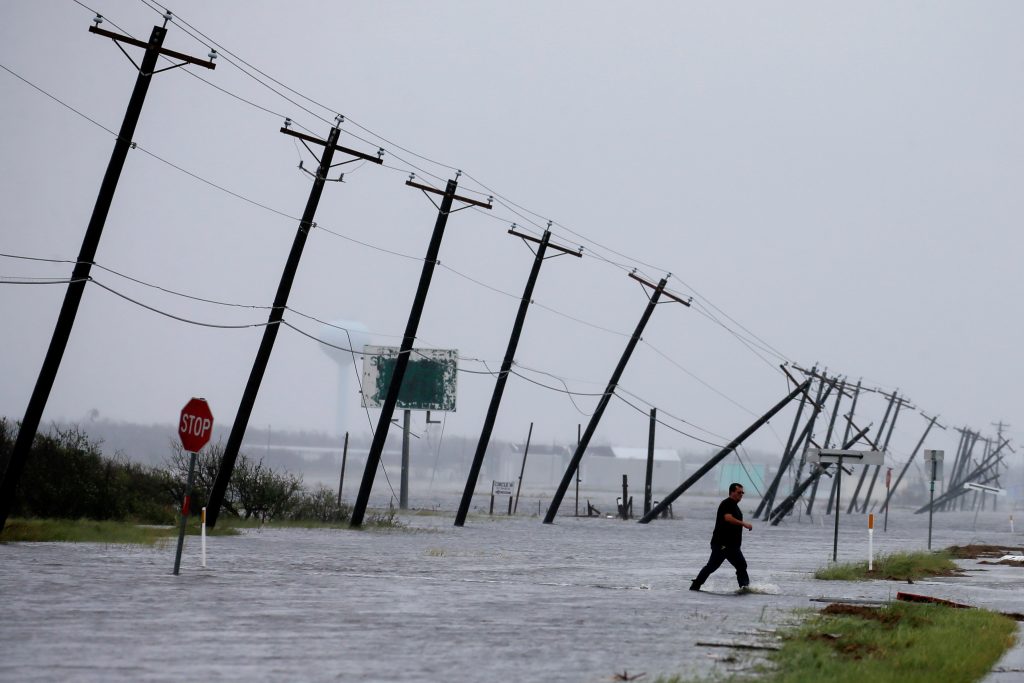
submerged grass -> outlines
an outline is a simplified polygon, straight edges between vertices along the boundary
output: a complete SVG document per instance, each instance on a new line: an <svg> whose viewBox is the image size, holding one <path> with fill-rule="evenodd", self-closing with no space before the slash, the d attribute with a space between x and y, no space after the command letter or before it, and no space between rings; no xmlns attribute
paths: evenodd
<svg viewBox="0 0 1024 683"><path fill-rule="evenodd" d="M931 576L956 576L962 573L953 560L949 551L918 551L916 552L902 552L879 556L873 563L873 569L869 572L867 562L835 564L815 572L815 578L825 580L839 580L856 581L874 579L909 581Z"/></svg>
<svg viewBox="0 0 1024 683"><path fill-rule="evenodd" d="M867 680L876 683L967 683L982 678L1013 643L1016 623L1005 616L981 609L956 609L945 606L895 602L880 608L834 604L817 613L811 613L803 623L782 633L782 648L767 655L767 664L757 666L755 674L738 676L721 674L699 679L677 676L656 678L654 683L678 683L732 680L756 681L760 683L862 683Z"/></svg>
<svg viewBox="0 0 1024 683"><path fill-rule="evenodd" d="M975 681L989 671L1013 642L1017 623L1002 615L979 609L957 609L936 605L892 603L879 609L845 605L831 605L785 636L782 650L769 654L772 669L761 680L773 683L799 683L825 680L838 683L870 680L874 683L896 682L907 683L942 681L948 683Z"/></svg>

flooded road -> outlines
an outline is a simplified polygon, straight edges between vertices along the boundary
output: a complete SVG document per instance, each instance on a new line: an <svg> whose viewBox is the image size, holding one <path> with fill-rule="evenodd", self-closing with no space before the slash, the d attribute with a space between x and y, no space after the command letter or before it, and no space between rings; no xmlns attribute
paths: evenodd
<svg viewBox="0 0 1024 683"><path fill-rule="evenodd" d="M156 549L88 544L8 544L0 546L0 591L7 614L0 627L0 680L7 681L281 681L609 681L615 673L697 675L747 668L752 654L697 643L770 644L772 630L793 620L792 609L823 606L811 598L889 599L902 589L1004 611L1024 612L1024 592L1017 590L1024 569L963 561L969 576L907 584L879 581L857 583L817 581L810 575L832 559L832 517L793 519L775 528L755 520L743 543L753 585L764 592L734 596L735 576L726 563L697 594L687 587L706 559L717 496L676 503L676 518L644 525L612 519L560 516L552 526L535 517L471 516L464 528L452 527L453 514L404 516L399 530L265 530L208 539L208 567L201 568L198 538L187 539L180 577L172 576L174 543ZM1007 512L936 514L932 548L979 543L1024 546L1024 537L1010 532ZM928 516L894 509L885 533L876 519L875 553L926 548ZM867 559L867 516L841 516L839 561Z"/></svg>

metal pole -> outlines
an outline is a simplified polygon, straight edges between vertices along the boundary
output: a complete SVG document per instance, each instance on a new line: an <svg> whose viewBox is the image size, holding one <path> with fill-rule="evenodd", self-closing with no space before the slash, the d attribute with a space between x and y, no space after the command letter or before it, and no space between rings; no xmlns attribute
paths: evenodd
<svg viewBox="0 0 1024 683"><path fill-rule="evenodd" d="M621 376L660 297L667 283L667 278L662 278L650 296L649 302L601 397L584 433L556 491L545 516L544 523L548 524L552 523L568 487L577 470L583 455L612 396Z"/></svg>
<svg viewBox="0 0 1024 683"><path fill-rule="evenodd" d="M645 484L644 511L645 515L650 512L652 497L652 486L654 455L656 418L657 408L651 408L650 413L647 465L646 469Z"/></svg>
<svg viewBox="0 0 1024 683"><path fill-rule="evenodd" d="M732 452L750 436L773 417L792 400L807 389L811 380L808 379L801 384L745 430L729 444L707 462L696 472L672 492L664 498L639 520L639 523L648 523L666 509L683 493L712 469L723 459Z"/></svg>
<svg viewBox="0 0 1024 683"><path fill-rule="evenodd" d="M408 509L409 466L410 429L411 415L411 410L407 409L403 411L403 427L401 467L400 496L399 507L403 510Z"/></svg>
<svg viewBox="0 0 1024 683"><path fill-rule="evenodd" d="M349 437L349 432L346 432L345 435L343 449L343 455L340 473L337 503L340 507L342 499L342 492L347 456Z"/></svg>
<svg viewBox="0 0 1024 683"><path fill-rule="evenodd" d="M456 180L448 180L424 262L419 283L405 332L371 445L356 502L352 514L350 525L355 528L361 526L374 480L376 470L380 461L391 420L398 401L399 393L409 361L433 272L437 262L442 239L457 187Z"/></svg>
<svg viewBox="0 0 1024 683"><path fill-rule="evenodd" d="M197 456L196 452L190 452L189 468L181 511L181 516L173 574L178 575L179 571L187 522L190 511L191 493L194 481L195 467Z"/></svg>
<svg viewBox="0 0 1024 683"><path fill-rule="evenodd" d="M133 138L166 32L165 28L154 26L110 159L107 166L47 351L25 413L0 486L0 532L4 528L14 500L16 488L30 455L33 442L67 345L90 272L119 179L129 151L133 145Z"/></svg>
<svg viewBox="0 0 1024 683"><path fill-rule="evenodd" d="M498 374L482 429L455 520L455 526L464 526L480 471L490 439L509 373L512 367L524 322L531 301L534 288L550 238L550 230L545 230L536 252L535 257L520 303L502 364Z"/></svg>
<svg viewBox="0 0 1024 683"><path fill-rule="evenodd" d="M834 528L833 563L837 562L837 552L840 514L839 513L839 503L841 496L841 479L843 470L842 465L842 456L839 456L838 460L836 478L836 513L834 516Z"/></svg>
<svg viewBox="0 0 1024 683"><path fill-rule="evenodd" d="M575 477L575 516L578 517L579 515L579 488L580 478L578 468ZM579 447L581 439L581 425L582 424L578 423L578 437L577 442Z"/></svg>
<svg viewBox="0 0 1024 683"><path fill-rule="evenodd" d="M518 503L527 456L532 435L533 423L531 421L529 429L523 456L518 482L513 513L517 512Z"/></svg>
<svg viewBox="0 0 1024 683"><path fill-rule="evenodd" d="M629 517L627 508L628 490L628 475L624 474L622 476L622 497L621 516L623 520L627 520Z"/></svg>
<svg viewBox="0 0 1024 683"><path fill-rule="evenodd" d="M928 532L928 538L927 549L931 550L933 517L934 511L934 494L937 462L934 458L932 461L932 471L930 485L929 521Z"/></svg>
<svg viewBox="0 0 1024 683"><path fill-rule="evenodd" d="M277 289L274 302L230 433L223 452L220 465L208 502L208 522L211 527L215 527L239 451L276 339L308 234L312 227L313 221L331 165L340 132L340 128L332 127L329 134L308 199Z"/></svg>

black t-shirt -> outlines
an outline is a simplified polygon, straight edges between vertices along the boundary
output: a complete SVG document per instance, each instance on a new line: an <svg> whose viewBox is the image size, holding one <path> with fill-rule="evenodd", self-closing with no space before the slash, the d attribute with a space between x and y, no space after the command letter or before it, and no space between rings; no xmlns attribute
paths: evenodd
<svg viewBox="0 0 1024 683"><path fill-rule="evenodd" d="M741 546L743 526L731 524L725 520L725 515L730 514L737 520L742 521L743 516L736 501L731 498L726 498L720 503L717 513L715 526L711 540L711 544L735 547Z"/></svg>

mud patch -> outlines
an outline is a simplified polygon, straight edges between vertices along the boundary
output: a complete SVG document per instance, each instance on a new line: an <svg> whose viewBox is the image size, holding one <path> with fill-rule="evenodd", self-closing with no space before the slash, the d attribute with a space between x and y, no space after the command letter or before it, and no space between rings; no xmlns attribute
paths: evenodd
<svg viewBox="0 0 1024 683"><path fill-rule="evenodd" d="M892 625L897 623L902 619L901 615L892 610L884 610L878 607L874 607L859 605L836 603L831 603L821 610L822 614L841 616L853 616L868 620L873 620L888 625Z"/></svg>

